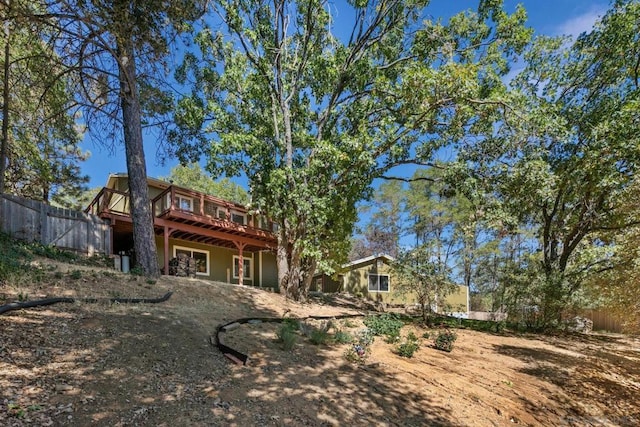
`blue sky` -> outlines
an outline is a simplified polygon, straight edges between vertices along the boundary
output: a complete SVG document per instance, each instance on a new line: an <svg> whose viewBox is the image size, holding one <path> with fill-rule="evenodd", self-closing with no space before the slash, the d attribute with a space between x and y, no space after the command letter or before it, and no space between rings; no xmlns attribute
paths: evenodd
<svg viewBox="0 0 640 427"><path fill-rule="evenodd" d="M604 14L610 4L606 1L586 0L523 0L519 1L505 0L505 7L509 12L513 11L518 3L522 3L528 12L529 26L533 27L536 34L555 35L565 34L575 36L590 29L595 21ZM82 144L82 148L91 152L91 157L81 165L83 173L90 176L90 187L99 187L105 184L109 173L126 172L126 163L123 146L117 147L113 150L105 148L89 140L85 140ZM152 177L167 176L171 168L178 163L174 160L169 160L164 165L159 162L156 155L158 147L153 132L147 132L144 137L147 167L147 174ZM428 13L435 18L440 17L444 20L453 14L465 9L475 9L478 1L464 0L432 0ZM238 183L246 187L246 180L238 179ZM336 22L340 25L340 17L336 16ZM406 175L410 175L412 171L407 171Z"/></svg>

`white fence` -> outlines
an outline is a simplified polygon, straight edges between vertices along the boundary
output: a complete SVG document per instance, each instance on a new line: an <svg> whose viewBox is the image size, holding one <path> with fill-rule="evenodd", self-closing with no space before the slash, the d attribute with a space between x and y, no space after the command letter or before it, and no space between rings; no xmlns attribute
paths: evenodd
<svg viewBox="0 0 640 427"><path fill-rule="evenodd" d="M91 256L95 254L111 254L111 229L108 223L97 216L73 210L53 207L44 203L12 195L0 194L0 230L14 238L34 242L39 242L44 245L73 250Z"/></svg>

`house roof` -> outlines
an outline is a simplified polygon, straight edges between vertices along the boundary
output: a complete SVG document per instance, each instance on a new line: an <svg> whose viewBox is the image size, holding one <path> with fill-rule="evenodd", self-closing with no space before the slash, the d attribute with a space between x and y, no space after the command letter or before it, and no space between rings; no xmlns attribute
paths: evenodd
<svg viewBox="0 0 640 427"><path fill-rule="evenodd" d="M147 177L147 182L156 186L160 188L167 188L172 184L168 182L155 178ZM111 189L113 181L119 178L128 178L128 173L113 173L109 174L107 181L107 187Z"/></svg>
<svg viewBox="0 0 640 427"><path fill-rule="evenodd" d="M341 266L346 269L351 267L357 265L371 261L381 258L385 259L390 262L395 261L395 258L391 257L390 255L384 254L375 254L370 256L352 261Z"/></svg>

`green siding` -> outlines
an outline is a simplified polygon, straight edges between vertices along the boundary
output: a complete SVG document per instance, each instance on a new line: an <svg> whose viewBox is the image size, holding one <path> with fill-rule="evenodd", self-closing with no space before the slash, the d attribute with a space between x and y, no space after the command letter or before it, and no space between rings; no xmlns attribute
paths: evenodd
<svg viewBox="0 0 640 427"><path fill-rule="evenodd" d="M354 295L364 297L371 300L393 304L416 304L416 296L411 294L402 295L398 294L395 288L398 285L387 259L379 258L351 266L342 272L342 282L344 291L348 292ZM438 310L441 312L445 311L450 312L467 312L467 298L468 290L466 286L459 285L457 291L445 297L444 301L438 304ZM368 291L369 274L389 274L389 292ZM333 292L337 291L325 286L324 292ZM324 280L323 284L326 284L328 277L324 275ZM382 260L382 264L378 267L378 260Z"/></svg>
<svg viewBox="0 0 640 427"><path fill-rule="evenodd" d="M217 281L236 284L239 282L237 278L233 279L233 257L240 253L236 250L170 238L169 241L169 257L173 259L174 247L176 246L209 252L209 276L199 275L196 277ZM262 257L263 267L263 284L259 283L259 271L260 266L259 259L259 253L251 253L245 252L242 256L253 260L253 269L252 280L245 279L244 284L257 286L277 288L277 271L275 259L275 255L269 252L263 252ZM156 242L160 267L164 266L164 242L162 236L156 236Z"/></svg>
<svg viewBox="0 0 640 427"><path fill-rule="evenodd" d="M263 283L260 285L263 287L267 287L271 288L278 289L278 283L277 264L276 255L271 252L263 251L262 254L263 265L262 266L262 277Z"/></svg>

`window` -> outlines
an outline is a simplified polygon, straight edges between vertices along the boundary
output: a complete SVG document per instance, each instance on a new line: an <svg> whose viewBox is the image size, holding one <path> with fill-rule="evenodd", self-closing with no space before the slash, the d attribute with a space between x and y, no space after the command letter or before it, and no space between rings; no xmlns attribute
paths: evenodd
<svg viewBox="0 0 640 427"><path fill-rule="evenodd" d="M193 211L193 199L182 195L176 194L174 200L175 204L174 205L175 209L178 209L191 212ZM167 194L166 199L168 208L171 204L170 194Z"/></svg>
<svg viewBox="0 0 640 427"><path fill-rule="evenodd" d="M180 195L176 195L175 198L175 204L177 209L185 210L190 212L193 211L193 199L191 198Z"/></svg>
<svg viewBox="0 0 640 427"><path fill-rule="evenodd" d="M231 220L236 223L244 225L245 223L245 216L241 214L233 212L231 215Z"/></svg>
<svg viewBox="0 0 640 427"><path fill-rule="evenodd" d="M184 247L174 246L173 251L173 256L176 257L180 254L184 254L195 259L196 265L196 274L199 275L209 276L209 252Z"/></svg>
<svg viewBox="0 0 640 427"><path fill-rule="evenodd" d="M368 290L378 292L389 292L389 275L383 274L377 275L379 274L369 274L369 283Z"/></svg>
<svg viewBox="0 0 640 427"><path fill-rule="evenodd" d="M243 257L243 275L244 279L251 279L253 275L252 274L252 258ZM239 278L239 256L233 256L233 261L234 265L233 272L233 278Z"/></svg>

